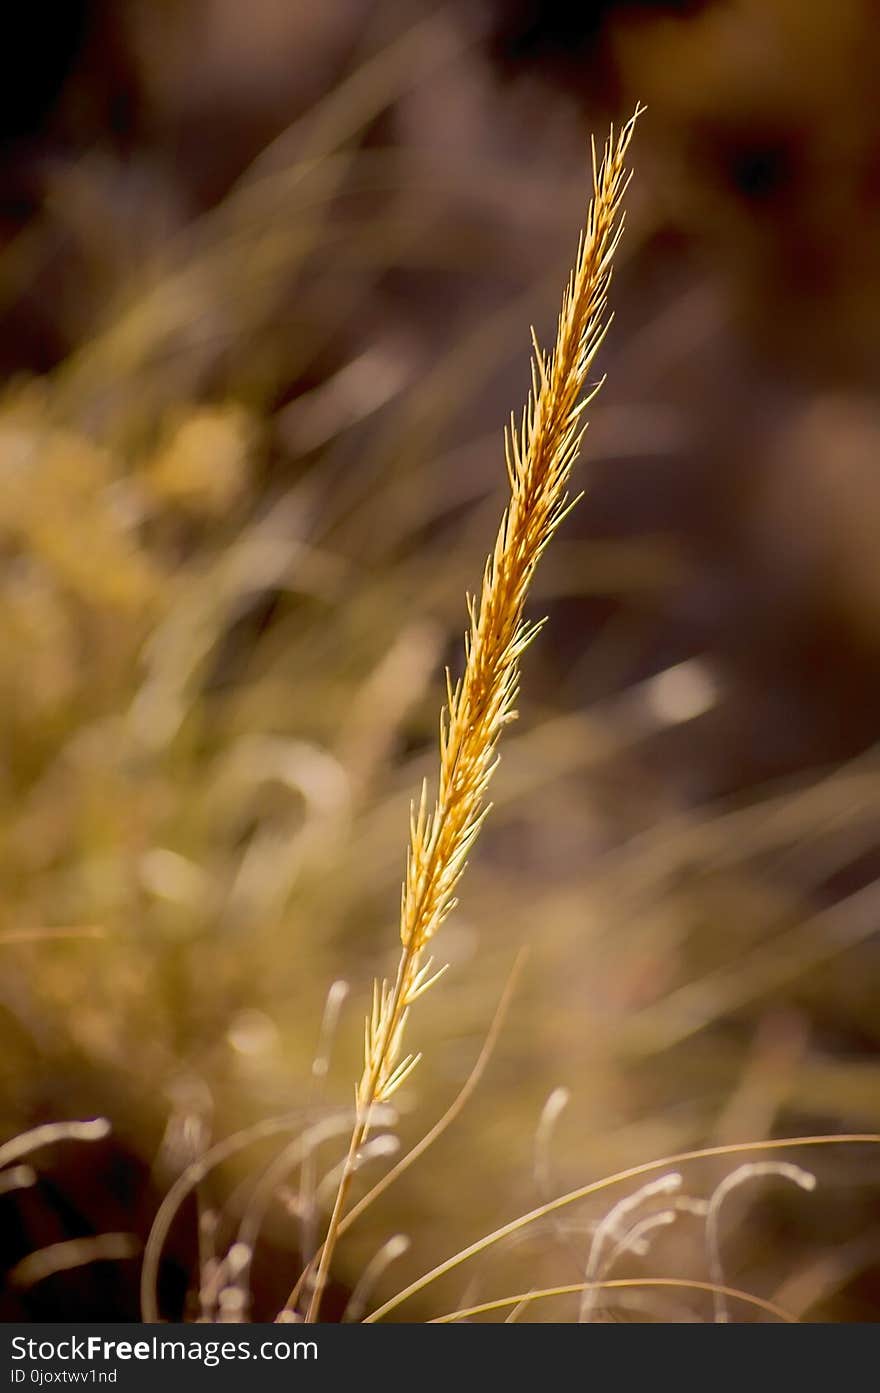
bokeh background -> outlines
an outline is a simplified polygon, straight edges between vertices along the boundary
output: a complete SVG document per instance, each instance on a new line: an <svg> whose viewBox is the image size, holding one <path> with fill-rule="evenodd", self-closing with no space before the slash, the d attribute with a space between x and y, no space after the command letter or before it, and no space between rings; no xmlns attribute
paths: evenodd
<svg viewBox="0 0 880 1393"><path fill-rule="evenodd" d="M585 209L590 139L644 103L598 398L577 478L586 495L546 559L532 606L551 620L526 660L520 718L506 740L491 817L438 950L453 966L411 1023L424 1060L402 1099L404 1140L421 1136L468 1074L519 946L530 945L527 969L482 1088L449 1135L360 1225L338 1252L342 1295L388 1234L412 1238L383 1291L554 1191L690 1146L804 1133L880 1130L880 771L876 749L880 684L880 124L874 92L880 40L877 0L705 0L701 3L338 0L319 6L273 0L72 0L9 15L0 161L0 584L0 1116L4 1139L42 1122L106 1115L113 1137L41 1151L36 1185L1 1196L5 1319L137 1315L137 1246L176 1174L215 1139L309 1103L314 1049L329 983L349 982L325 1100L348 1106L371 978L392 966L409 800L433 764L443 663L460 664L465 590L476 586L504 499L502 425L528 389L529 325L547 340ZM800 1157L819 1177L815 1194L757 1178L727 1201L722 1229L726 1277L810 1319L875 1320L880 1310L880 1188L873 1150L853 1146ZM404 1310L412 1318L547 1281L576 1281L601 1202L474 1267ZM255 1315L270 1319L296 1275L300 1230L284 1194L270 1214L255 1271ZM700 1226L685 1216L617 1273L706 1277ZM192 1207L173 1231L162 1289L166 1314L180 1313L198 1258ZM34 1269L34 1250L104 1232L131 1234L131 1256L66 1267L70 1249ZM235 1210L272 1148L242 1150L214 1179L209 1201ZM691 1319L712 1313L693 1295L617 1303L616 1319ZM688 1192L707 1195L735 1163L688 1168ZM544 1100L562 1087L570 1097L551 1134Z"/></svg>

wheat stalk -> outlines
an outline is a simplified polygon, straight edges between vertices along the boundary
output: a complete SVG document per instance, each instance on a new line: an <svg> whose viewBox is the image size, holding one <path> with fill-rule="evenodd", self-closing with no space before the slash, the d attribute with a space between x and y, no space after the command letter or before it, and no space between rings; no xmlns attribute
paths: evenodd
<svg viewBox="0 0 880 1393"><path fill-rule="evenodd" d="M571 505L567 488L586 425L584 413L599 387L584 396L588 375L608 325L606 309L612 259L622 230L621 200L626 187L625 157L639 109L615 139L613 128L600 165L593 145L593 194L573 269L563 298L554 349L547 356L533 335L532 389L518 428L513 416L504 438L510 497L484 571L479 600L469 595L464 673L454 687L447 670L447 704L440 718L440 763L436 800L429 810L427 784L423 784L418 808L413 807L400 917L401 954L395 981L374 984L372 1009L366 1021L363 1073L356 1089L357 1117L315 1279L308 1319L316 1319L359 1150L369 1134L372 1107L388 1101L420 1061L418 1054L405 1054L403 1042L410 1009L446 969L434 971L428 945L456 903L455 890L488 810L487 791L498 760L497 745L504 727L515 718L521 656L542 625L525 619L525 603L538 561Z"/></svg>

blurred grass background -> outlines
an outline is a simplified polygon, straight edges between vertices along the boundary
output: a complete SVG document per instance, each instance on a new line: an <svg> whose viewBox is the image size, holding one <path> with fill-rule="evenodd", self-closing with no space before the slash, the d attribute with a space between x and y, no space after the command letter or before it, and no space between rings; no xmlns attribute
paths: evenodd
<svg viewBox="0 0 880 1393"><path fill-rule="evenodd" d="M345 0L323 7L227 0L77 0L47 39L38 13L13 20L7 61L28 78L2 106L0 617L0 1109L4 1137L44 1120L106 1114L114 1141L47 1153L36 1188L4 1197L5 1317L135 1315L136 1262L102 1263L22 1287L14 1267L33 1247L108 1228L144 1234L156 1204L186 1160L233 1129L304 1104L326 988L340 976L353 988L328 1082L330 1100L349 1105L369 981L392 960L409 801L433 763L443 663L459 663L465 589L476 586L506 488L500 427L527 391L529 324L546 340L584 210L589 136L645 101L608 343L579 478L587 492L538 577L549 625L527 658L520 720L507 738L492 813L440 949L453 968L412 1024L425 1059L404 1098L403 1137L418 1138L467 1075L519 945L532 948L525 981L481 1092L459 1124L341 1247L339 1283L350 1286L384 1236L403 1229L414 1243L395 1270L411 1276L539 1197L533 1152L543 1101L558 1086L572 1095L552 1138L552 1185L561 1189L687 1146L827 1130L880 1130L878 691L880 687L880 261L880 124L870 94L880 46L876 4L847 0L830 11L785 0L582 5ZM816 1159L818 1194L758 1187L730 1206L726 1276L813 1319L874 1320L880 1307L880 1205L874 1159L838 1148ZM477 1271L466 1300L579 1275L568 1243L552 1228ZM296 1227L280 1205L269 1227L263 1318L296 1278ZM700 1247L683 1222L630 1269L702 1276ZM683 1319L707 1309L690 1299L631 1311L638 1318ZM258 1164L248 1151L218 1183L227 1196ZM417 1318L458 1302L464 1278L417 1309ZM686 1180L705 1194L729 1167L701 1167ZM185 1278L168 1275L171 1308Z"/></svg>

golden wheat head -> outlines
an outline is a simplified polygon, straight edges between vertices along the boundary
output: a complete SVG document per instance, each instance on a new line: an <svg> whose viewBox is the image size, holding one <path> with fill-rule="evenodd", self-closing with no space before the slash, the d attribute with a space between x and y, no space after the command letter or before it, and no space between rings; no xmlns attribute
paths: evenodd
<svg viewBox="0 0 880 1393"><path fill-rule="evenodd" d="M408 1008L438 979L424 950L455 905L454 891L488 810L486 795L497 761L496 749L503 727L515 717L520 658L542 625L528 623L523 615L529 588L540 557L569 508L568 483L586 425L583 414L598 388L584 395L590 369L608 324L606 310L612 260L622 229L621 200L626 186L625 157L638 111L615 140L612 132L599 165L593 149L593 195L573 270L563 300L554 349L546 356L533 339L532 389L518 429L513 417L504 437L511 496L484 571L479 600L468 597L470 624L466 635L464 673L454 687L447 672L447 703L440 720L440 765L436 801L429 810L426 784L412 816L400 921L402 951L397 981L375 987L373 1009L367 1023L364 1071L358 1090L359 1107L388 1099L417 1063L417 1056L402 1057L402 1040Z"/></svg>
<svg viewBox="0 0 880 1393"><path fill-rule="evenodd" d="M532 389L518 427L513 417L504 437L510 497L484 571L479 597L468 597L469 620L463 674L454 686L447 672L447 703L440 720L440 760L436 798L430 808L426 784L412 816L400 915L401 956L395 981L374 984L372 1009L366 1023L363 1073L356 1089L357 1115L349 1156L327 1232L309 1315L315 1318L357 1153L368 1135L371 1108L388 1100L418 1063L419 1055L404 1054L403 1041L410 1007L444 971L435 972L426 948L455 905L455 890L488 810L487 791L498 760L497 746L503 728L515 717L521 656L541 626L525 620L526 599L540 557L571 505L567 486L586 426L585 410L599 388L587 389L591 367L608 325L607 298L613 256L622 231L621 201L628 181L625 158L639 109L616 138L612 131L600 163L593 145L593 191L572 272L563 297L554 347L548 355L539 348L533 331Z"/></svg>

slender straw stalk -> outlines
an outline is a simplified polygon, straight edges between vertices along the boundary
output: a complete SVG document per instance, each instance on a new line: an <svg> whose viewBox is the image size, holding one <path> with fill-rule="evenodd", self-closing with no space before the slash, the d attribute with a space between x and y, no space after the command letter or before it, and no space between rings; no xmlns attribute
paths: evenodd
<svg viewBox="0 0 880 1393"><path fill-rule="evenodd" d="M455 890L489 808L487 790L498 761L497 746L503 728L515 718L521 656L542 626L525 620L526 597L539 559L571 505L567 486L586 426L584 413L599 387L583 396L592 364L608 325L607 300L612 260L622 229L621 201L628 181L624 160L639 110L615 139L613 129L599 165L593 145L593 193L574 266L563 299L553 351L545 355L533 337L532 389L519 426L512 417L504 441L511 496L485 567L479 599L469 596L464 673L454 687L447 671L447 705L440 718L438 791L430 809L426 783L412 817L400 916L401 955L395 980L375 984L371 1014L366 1021L364 1069L356 1090L357 1118L315 1278L308 1319L316 1320L359 1151L368 1136L373 1106L387 1101L416 1067L420 1055L404 1053L403 1042L410 1008L446 969L434 970L427 946L456 904Z"/></svg>

